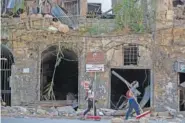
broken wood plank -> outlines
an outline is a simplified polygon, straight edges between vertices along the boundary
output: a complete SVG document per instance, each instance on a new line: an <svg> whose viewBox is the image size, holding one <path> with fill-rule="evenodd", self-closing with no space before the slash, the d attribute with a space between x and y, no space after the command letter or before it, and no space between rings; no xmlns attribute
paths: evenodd
<svg viewBox="0 0 185 123"><path fill-rule="evenodd" d="M111 71L113 72L111 73L117 77L122 81L130 88L132 88L132 85L126 80L117 73L115 71ZM133 89L134 92L139 95L141 94L137 89Z"/></svg>

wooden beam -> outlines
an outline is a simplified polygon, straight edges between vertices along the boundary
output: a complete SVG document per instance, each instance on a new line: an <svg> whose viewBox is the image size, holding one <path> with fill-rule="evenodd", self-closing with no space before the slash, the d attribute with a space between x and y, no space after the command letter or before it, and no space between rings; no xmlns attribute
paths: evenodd
<svg viewBox="0 0 185 123"><path fill-rule="evenodd" d="M117 77L129 87L129 89L132 88L132 85L126 80L117 73L115 71L111 71L113 72L111 73ZM142 94L136 89L132 90L135 91L133 92L139 95Z"/></svg>

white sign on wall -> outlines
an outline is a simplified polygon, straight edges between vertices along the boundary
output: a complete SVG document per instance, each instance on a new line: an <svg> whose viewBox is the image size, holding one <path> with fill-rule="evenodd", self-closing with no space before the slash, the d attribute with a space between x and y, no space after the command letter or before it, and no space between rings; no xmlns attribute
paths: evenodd
<svg viewBox="0 0 185 123"><path fill-rule="evenodd" d="M104 72L104 64L86 64L86 72Z"/></svg>
<svg viewBox="0 0 185 123"><path fill-rule="evenodd" d="M28 68L23 68L23 73L29 73L30 71L30 69Z"/></svg>

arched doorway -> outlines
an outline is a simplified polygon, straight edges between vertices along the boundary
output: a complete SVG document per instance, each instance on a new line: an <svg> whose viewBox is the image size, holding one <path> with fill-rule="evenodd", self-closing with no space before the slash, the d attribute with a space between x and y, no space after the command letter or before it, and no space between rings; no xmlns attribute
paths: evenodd
<svg viewBox="0 0 185 123"><path fill-rule="evenodd" d="M5 105L9 105L10 107L11 103L11 94L10 81L11 71L11 67L14 62L13 54L11 52L5 45L1 44L1 69L0 67L1 73L1 96L2 100L7 104Z"/></svg>
<svg viewBox="0 0 185 123"><path fill-rule="evenodd" d="M42 52L41 71L41 100L49 100L43 97L44 94L45 96L45 91L47 87L48 83L49 83L52 81L52 77L53 77L54 83L53 89L56 101L57 100L67 100L67 97L71 96L70 100L78 100L78 57L76 53L74 51L66 49L62 50L62 53L58 54L60 55L64 54L63 55L62 59L59 61L56 60L57 59L58 47L59 46L51 46L44 51ZM57 61L58 65L56 68L55 74L53 75L56 63L56 61Z"/></svg>

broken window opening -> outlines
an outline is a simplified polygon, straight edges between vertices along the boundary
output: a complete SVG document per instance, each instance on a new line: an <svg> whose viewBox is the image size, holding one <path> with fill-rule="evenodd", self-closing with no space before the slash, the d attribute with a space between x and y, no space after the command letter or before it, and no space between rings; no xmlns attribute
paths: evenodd
<svg viewBox="0 0 185 123"><path fill-rule="evenodd" d="M10 81L11 71L11 67L14 62L13 54L11 52L5 45L1 44L1 69L0 67L1 73L1 100L2 105L6 105L11 106L11 94ZM3 100L4 103L2 103Z"/></svg>
<svg viewBox="0 0 185 123"><path fill-rule="evenodd" d="M73 1L69 2L69 1L64 2L64 6L67 11L73 15L79 15L79 4L80 6L79 1L75 0L77 1Z"/></svg>
<svg viewBox="0 0 185 123"><path fill-rule="evenodd" d="M150 83L151 79L150 74L150 70L148 69L111 69L111 72L114 71L130 83L130 84L134 82L132 81L138 81L140 87L136 88L141 94L138 96L137 97L138 102L142 108L145 107L150 107ZM128 91L128 88L126 84L117 77L115 75L111 74L111 108L114 109L126 109L126 106L127 100L125 96L126 96L126 92Z"/></svg>
<svg viewBox="0 0 185 123"><path fill-rule="evenodd" d="M185 81L185 73L179 73L179 77L180 91L180 95L179 96L180 100L179 101L179 105L180 111L185 111L185 83L184 85Z"/></svg>
<svg viewBox="0 0 185 123"><path fill-rule="evenodd" d="M64 56L61 60L59 64L56 68L56 71L54 77L54 84L53 88L56 100L78 100L78 58L76 54L71 50L65 49L62 51ZM42 53L41 73L41 100L47 100L42 97L43 96L44 86L45 88L47 84L52 81L52 78L55 66L57 55L58 51L57 46L52 46L50 47Z"/></svg>
<svg viewBox="0 0 185 123"><path fill-rule="evenodd" d="M177 7L179 5L184 5L185 3L185 1L183 0L173 0L173 7Z"/></svg>
<svg viewBox="0 0 185 123"><path fill-rule="evenodd" d="M138 45L134 44L128 44L128 46L123 46L124 61L124 65L138 65L138 59L139 53L139 49Z"/></svg>
<svg viewBox="0 0 185 123"><path fill-rule="evenodd" d="M91 18L96 17L96 16L101 14L102 13L101 6L102 6L101 3L88 3L88 13L87 11L88 16L86 17Z"/></svg>

